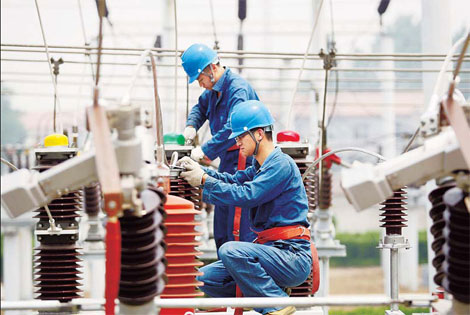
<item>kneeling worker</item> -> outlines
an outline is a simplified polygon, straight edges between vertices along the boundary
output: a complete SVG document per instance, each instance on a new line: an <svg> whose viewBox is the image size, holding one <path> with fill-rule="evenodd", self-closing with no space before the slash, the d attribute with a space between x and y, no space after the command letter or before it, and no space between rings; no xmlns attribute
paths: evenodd
<svg viewBox="0 0 470 315"><path fill-rule="evenodd" d="M306 280L311 270L312 261L309 226L307 218L308 206L307 198L300 172L292 159L273 144L272 137L272 125L274 121L267 107L260 101L251 100L239 103L231 116L231 139L235 138L244 156L255 156L256 163L245 170L238 171L234 174L220 173L201 166L186 156L178 162L188 169L181 174L192 186L203 186L203 201L217 205L230 205L234 204L250 208L250 218L258 237L255 243L229 241L219 248L220 260L202 268L204 275L197 279L205 283L200 289L212 297L235 297L237 284L245 297L288 297L283 289L297 286ZM295 307L283 307L256 308L255 310L263 314L289 315L295 313Z"/></svg>

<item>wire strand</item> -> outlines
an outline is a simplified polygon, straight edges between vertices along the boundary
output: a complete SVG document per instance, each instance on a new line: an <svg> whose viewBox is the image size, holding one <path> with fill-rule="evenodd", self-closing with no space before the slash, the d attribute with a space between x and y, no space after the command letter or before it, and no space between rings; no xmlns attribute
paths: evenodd
<svg viewBox="0 0 470 315"><path fill-rule="evenodd" d="M305 180L306 176L323 160L331 155L335 154L336 153L350 151L361 152L375 157L385 162L386 158L381 155L371 151L365 149L353 147L346 147L344 148L343 148L332 150L324 154L315 160L307 169L302 176L302 180Z"/></svg>
<svg viewBox="0 0 470 315"><path fill-rule="evenodd" d="M178 66L178 43L177 12L177 0L174 0L174 10L175 38L175 53L174 84L174 118L173 131L176 132L177 128L178 117L177 102L177 89L178 83L177 85L178 76L177 78Z"/></svg>
<svg viewBox="0 0 470 315"><path fill-rule="evenodd" d="M44 45L47 58L47 60L52 81L54 90L54 99L58 101L54 103L53 122L53 129L55 133L58 132L62 133L62 125L60 121L59 122L59 130L57 130L56 121L58 111L60 114L60 101L59 101L57 85L53 72L51 60L45 34L42 22L42 20L37 0L35 0L35 4L38 16L40 27ZM56 108L56 104L57 102L57 106Z"/></svg>
<svg viewBox="0 0 470 315"><path fill-rule="evenodd" d="M86 47L88 43L87 41L87 38L85 26L82 9L81 4L81 0L77 0L78 7L79 11L80 22L83 36L85 45ZM89 57L88 58L90 62L91 73L92 75L93 81L95 80L94 67L93 69L92 59L90 54L84 54Z"/></svg>
<svg viewBox="0 0 470 315"><path fill-rule="evenodd" d="M213 5L213 1L211 0L209 0L210 5L211 17L212 21L212 25L214 40L214 49L216 50L220 49L219 48L218 44L219 42L217 38L216 28L215 21Z"/></svg>
<svg viewBox="0 0 470 315"><path fill-rule="evenodd" d="M14 170L15 170L15 171L19 169L12 163L5 159L0 157L2 163L8 166Z"/></svg>
<svg viewBox="0 0 470 315"><path fill-rule="evenodd" d="M298 76L293 92L291 101L288 115L287 116L287 122L286 126L288 130L289 128L292 114L294 101L295 101L296 92L303 72L308 54L315 31L318 24L318 22L323 3L323 0L321 0L320 4L317 11L314 24L306 50Z"/></svg>

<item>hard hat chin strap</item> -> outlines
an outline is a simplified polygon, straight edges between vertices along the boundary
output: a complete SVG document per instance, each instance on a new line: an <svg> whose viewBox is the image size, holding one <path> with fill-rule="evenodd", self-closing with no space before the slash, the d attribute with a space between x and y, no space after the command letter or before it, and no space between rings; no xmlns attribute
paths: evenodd
<svg viewBox="0 0 470 315"><path fill-rule="evenodd" d="M259 143L260 143L255 137L252 131L250 129L248 132L251 137L255 143L256 145L255 144L255 149L253 155L255 155L256 156L258 152L259 148Z"/></svg>

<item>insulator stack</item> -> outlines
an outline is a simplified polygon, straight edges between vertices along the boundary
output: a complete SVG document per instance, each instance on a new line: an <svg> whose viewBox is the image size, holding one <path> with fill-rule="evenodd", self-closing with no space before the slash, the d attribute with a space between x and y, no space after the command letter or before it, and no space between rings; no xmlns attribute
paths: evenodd
<svg viewBox="0 0 470 315"><path fill-rule="evenodd" d="M101 209L101 191L99 183L96 182L84 188L84 209L86 214L90 217L97 217Z"/></svg>
<svg viewBox="0 0 470 315"><path fill-rule="evenodd" d="M164 207L167 217L165 223L167 233L165 237L165 242L167 246L165 256L167 263L166 274L168 282L160 298L193 298L205 295L196 289L204 284L196 279L195 277L203 274L196 269L204 264L196 258L203 254L195 249L200 243L196 241L196 237L203 234L194 230L202 223L195 221L195 215L200 214L200 211L195 210L193 203L180 197L169 195ZM160 314L179 314L183 315L187 312L194 312L194 309L162 309Z"/></svg>
<svg viewBox="0 0 470 315"><path fill-rule="evenodd" d="M470 245L469 241L470 237L470 214L467 210L464 199L470 195L460 188L456 187L450 189L445 193L443 198L446 208L443 214L445 225L442 234L445 240L441 250L444 257L441 268L441 275L436 274L435 278L435 282L440 285L458 301L466 304L470 304Z"/></svg>
<svg viewBox="0 0 470 315"><path fill-rule="evenodd" d="M318 205L318 171L314 170L308 174L303 182L305 187L309 205L309 212L314 212ZM303 175L307 169L312 163L304 159L294 159L294 160L300 171L301 175Z"/></svg>
<svg viewBox="0 0 470 315"><path fill-rule="evenodd" d="M141 193L141 198L144 205L145 215L139 217L134 215L132 211L126 210L123 216L119 219L121 227L121 274L118 299L123 303L130 305L141 305L152 301L154 297L162 292L165 285L164 236L163 227L164 217L160 211L163 205L164 199L164 195L155 190L146 190Z"/></svg>
<svg viewBox="0 0 470 315"><path fill-rule="evenodd" d="M436 283L441 283L444 274L441 269L444 259L444 255L442 251L442 246L446 243L442 233L445 223L443 216L446 207L443 199L444 193L455 186L455 182L451 181L431 191L428 197L432 205L430 212L430 216L433 221L433 223L430 229L432 235L434 239L431 246L434 252L435 252L435 256L432 263L436 270L436 275L434 279Z"/></svg>
<svg viewBox="0 0 470 315"><path fill-rule="evenodd" d="M82 202L82 191L76 191L65 195L52 201L48 206L56 226L61 229L60 233L56 234L49 233L50 224L48 215L44 207L39 208L35 217L40 220L36 225L35 235L41 244L36 248L35 261L35 286L40 300L58 300L62 302L67 302L75 298L79 298L82 290L78 288L81 284L77 281L81 279L79 276L81 265L79 265L80 259L79 247L77 246L78 236L78 220ZM35 151L38 164L35 168L40 171L44 171L74 156L76 151L69 148L53 150L49 149L39 150Z"/></svg>
<svg viewBox="0 0 470 315"><path fill-rule="evenodd" d="M380 226L385 228L386 231L386 235L402 235L402 228L407 226L404 222L408 221L405 218L407 214L403 211L407 211L406 204L406 191L403 189L399 189L394 192L394 195L382 203L381 204L383 207L379 210L384 211L380 216L385 217L379 221L384 223Z"/></svg>
<svg viewBox="0 0 470 315"><path fill-rule="evenodd" d="M296 287L291 288L291 291L290 296L295 297L307 297L312 295L313 279L313 273L311 273L304 283Z"/></svg>
<svg viewBox="0 0 470 315"><path fill-rule="evenodd" d="M318 207L321 209L327 209L331 206L332 196L332 173L330 169L325 167L324 167L322 171L322 176L319 191L318 203ZM317 176L317 181L320 181L319 180Z"/></svg>
<svg viewBox="0 0 470 315"><path fill-rule="evenodd" d="M203 205L202 198L202 188L198 187L192 187L184 178L178 177L180 178L172 179L170 181L170 194L183 198L190 201L194 203L194 208L197 210L202 210Z"/></svg>

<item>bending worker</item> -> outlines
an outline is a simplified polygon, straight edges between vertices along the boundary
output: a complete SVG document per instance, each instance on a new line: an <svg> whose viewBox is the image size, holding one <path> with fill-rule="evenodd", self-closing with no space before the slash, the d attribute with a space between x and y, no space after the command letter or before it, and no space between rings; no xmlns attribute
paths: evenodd
<svg viewBox="0 0 470 315"><path fill-rule="evenodd" d="M205 283L200 289L212 297L235 297L237 284L245 297L287 297L285 289L299 285L307 279L312 267L312 258L307 218L308 206L307 197L300 173L294 161L272 143L272 129L273 119L266 106L259 101L247 101L238 105L231 117L232 132L229 138L236 139L242 153L246 156L254 156L256 160L253 166L237 172L233 175L204 168L186 156L178 162L188 169L181 174L192 186L203 186L203 200L216 205L227 205L236 204L249 208L251 222L257 232L257 238L254 243L242 242L227 242L219 248L220 260L202 268L204 275L197 278ZM287 315L295 312L295 308L291 306L286 308L272 307L255 310L263 314Z"/></svg>
<svg viewBox="0 0 470 315"><path fill-rule="evenodd" d="M212 138L201 146L192 150L191 157L196 161L202 160L205 156L211 160L220 157L219 171L233 174L238 169L244 169L252 164L252 159L245 160L240 154L234 139L228 139L230 134L230 128L227 121L234 108L238 103L248 100L257 100L258 96L255 91L247 81L227 68L221 66L216 52L203 44L192 44L181 56L183 67L189 78L189 84L197 80L205 90L200 96L198 102L192 109L188 117L184 134L185 140L191 142L195 138L197 131L208 118L211 131ZM218 204L214 213L214 237L217 249L224 243L230 240L252 241L255 236L249 227L248 209L235 208L235 205Z"/></svg>

